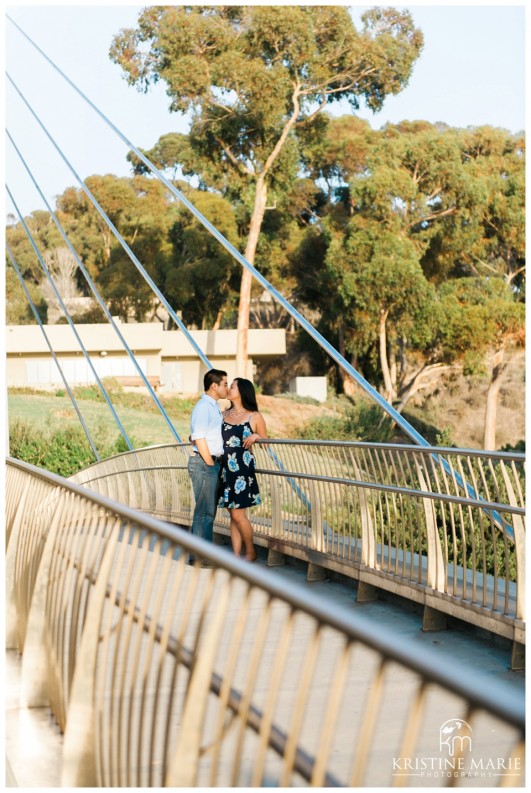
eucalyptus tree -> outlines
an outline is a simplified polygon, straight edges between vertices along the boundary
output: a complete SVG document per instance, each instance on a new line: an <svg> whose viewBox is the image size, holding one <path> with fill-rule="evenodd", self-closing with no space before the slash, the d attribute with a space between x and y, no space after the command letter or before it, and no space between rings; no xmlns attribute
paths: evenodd
<svg viewBox="0 0 531 793"><path fill-rule="evenodd" d="M57 214L75 249L109 305L110 310L126 321L132 316L138 321L157 308L158 301L108 224L81 188L67 188L57 200ZM141 176L121 177L108 174L90 176L85 180L85 184L113 225L153 279L160 282L163 278L172 250L169 231L176 216L176 208L169 200L168 192L163 185Z"/></svg>
<svg viewBox="0 0 531 793"><path fill-rule="evenodd" d="M6 269L5 282L5 325L31 325L35 324L36 320L30 304L13 267L9 264ZM47 313L48 309L47 302L40 288L30 279L26 279L25 284L32 301L36 308L42 323L47 324Z"/></svg>
<svg viewBox="0 0 531 793"><path fill-rule="evenodd" d="M37 256L22 222L16 221L6 227L6 239L12 251L17 264L27 283L39 284L42 279L43 272ZM35 210L23 219L34 241L38 243L38 248L42 253L52 250L61 244L61 237L52 220L49 212L42 210Z"/></svg>
<svg viewBox="0 0 531 793"><path fill-rule="evenodd" d="M329 104L345 98L355 112L363 101L371 110L380 110L387 95L398 93L407 83L424 41L421 32L414 26L410 13L377 7L363 14L361 31L356 30L347 7L251 6L153 6L141 11L136 29L123 29L114 38L110 53L112 59L123 68L129 83L144 91L160 79L165 82L172 112L191 113L190 145L196 158L207 165L204 178L236 188L250 211L245 256L253 264L260 232L267 205L295 179L301 166L298 136ZM252 277L247 270L243 271L240 291L237 362L240 371L245 371L247 360L247 336Z"/></svg>
<svg viewBox="0 0 531 793"><path fill-rule="evenodd" d="M397 376L402 380L405 373L406 338L410 345L419 334L419 323L433 297L433 289L426 279L419 264L417 251L411 241L391 228L383 230L377 222L365 222L359 218L354 218L343 238L333 240L327 251L325 265L339 286L343 308L340 316L344 316L346 308L350 328L347 333L352 346L364 351L375 342L377 348L385 395L388 401L394 402L398 395ZM402 354L401 367L397 366L398 353Z"/></svg>
<svg viewBox="0 0 531 793"><path fill-rule="evenodd" d="M509 285L518 299L525 300L525 139L523 135L513 135L505 130L489 127L464 130L461 135L461 146L467 177L476 183L480 198L474 205L476 211L473 219L479 231L473 245L463 252L464 265L475 275L481 276L500 277Z"/></svg>
<svg viewBox="0 0 531 793"><path fill-rule="evenodd" d="M373 148L380 137L380 133L373 130L368 121L353 115L332 117L326 112L315 118L312 124L299 132L301 154L304 168L310 178L320 185L330 204L339 202L352 214L349 185L357 178L362 177L368 173L368 159Z"/></svg>
<svg viewBox="0 0 531 793"><path fill-rule="evenodd" d="M379 360L376 375L382 381L384 392L402 410L409 399L449 369L464 364L457 337L454 354L440 340L446 321L440 310L451 312L461 304L454 289L442 302L435 292L449 280L484 275L501 283L498 299L489 298L490 309L501 318L518 314L513 301L522 299L524 215L524 169L522 140L506 132L490 128L459 130L422 121L388 125L380 132L354 136L344 135L345 127L353 122L349 119L331 121L324 141L307 155L314 175L330 184L332 200L321 230L312 227L293 262L301 294L313 308L321 308L322 320L337 333L340 348L352 356ZM501 359L506 345L519 335L510 323L501 321L496 334L488 326L482 336ZM482 288L495 289L480 277L476 285L478 301ZM492 372L491 383L498 382L503 369L498 364ZM511 289L502 290L504 281Z"/></svg>
<svg viewBox="0 0 531 793"><path fill-rule="evenodd" d="M438 305L433 312L439 313L438 332L435 341L439 348L439 355L447 360L457 361L470 373L487 373L488 381L484 426L484 448L492 450L496 448L495 444L497 404L502 378L507 366L506 351L512 347L523 346L525 335L525 306L515 296L511 287L500 278L484 277L466 277L449 280L440 286ZM525 403L522 395L522 409Z"/></svg>
<svg viewBox="0 0 531 793"><path fill-rule="evenodd" d="M165 271L163 284L165 295L172 305L181 309L184 323L204 329L211 328L215 330L221 327L222 320L236 311L239 268L233 258L185 208L180 207L168 235L172 245L172 254ZM215 193L188 190L188 197L207 219L216 226L231 243L237 245L239 240L237 224L233 208L225 198Z"/></svg>
<svg viewBox="0 0 531 793"><path fill-rule="evenodd" d="M16 263L22 274L26 287L42 321L46 324L48 315L48 303L45 293L46 279L38 257L22 223L11 217L12 222L6 227L5 235ZM6 273L5 282L6 310L5 315L7 324L32 324L36 321L30 305L15 272L6 255ZM49 212L42 210L35 210L23 219L41 255L45 258L59 248L63 241L53 222Z"/></svg>

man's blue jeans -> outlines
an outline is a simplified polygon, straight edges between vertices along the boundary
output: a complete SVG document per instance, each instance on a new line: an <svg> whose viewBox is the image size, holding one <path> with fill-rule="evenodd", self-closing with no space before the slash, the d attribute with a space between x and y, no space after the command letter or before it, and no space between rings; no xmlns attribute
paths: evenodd
<svg viewBox="0 0 531 793"><path fill-rule="evenodd" d="M191 478L195 499L195 506L192 527L192 534L211 542L213 541L213 523L217 508L220 466L217 462L212 466L207 465L199 454L193 454L188 461L188 471Z"/></svg>

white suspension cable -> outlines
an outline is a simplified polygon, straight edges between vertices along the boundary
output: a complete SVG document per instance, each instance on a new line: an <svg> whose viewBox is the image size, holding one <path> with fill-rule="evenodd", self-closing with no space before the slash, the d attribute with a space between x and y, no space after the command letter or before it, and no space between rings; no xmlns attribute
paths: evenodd
<svg viewBox="0 0 531 793"><path fill-rule="evenodd" d="M422 446L430 446L420 433L379 394L365 379L263 276L259 272L195 207L149 160L70 79L23 30L12 18L6 15L9 20L29 42L88 104L157 177L192 213L202 224L254 277L297 322L325 351L343 370L347 372L414 442Z"/></svg>
<svg viewBox="0 0 531 793"><path fill-rule="evenodd" d="M55 296L79 344L85 358L94 376L104 398L123 437L129 450L133 450L133 446L113 406L109 396L98 375L87 351L83 343L66 307L58 291L46 265L36 245L29 229L25 221L20 212L8 185L6 185L6 190L10 198L37 257L51 286Z"/></svg>
<svg viewBox="0 0 531 793"><path fill-rule="evenodd" d="M174 310L112 222L104 211L95 197L75 170L34 110L9 75L7 74L8 79L28 109L74 176L82 189L112 232L144 279L166 308L171 316L182 331L193 348L204 364L210 369L211 365L208 359L193 338Z"/></svg>
<svg viewBox="0 0 531 793"><path fill-rule="evenodd" d="M62 379L73 406L97 461L101 460L100 456L74 396L57 358L57 356L51 344L44 328L36 307L25 284L24 279L15 260L8 243L6 241L6 246L9 257L31 308L39 326Z"/></svg>
<svg viewBox="0 0 531 793"><path fill-rule="evenodd" d="M89 105L167 188L177 198L184 204L201 223L240 264L250 272L253 276L296 321L325 351L391 418L415 443L428 448L429 444L423 436L389 403L377 391L276 289L259 272L202 214L150 161L69 78L23 30L12 18L6 15L9 20L28 41ZM477 497L474 489L469 483L464 481L459 473L455 471L443 457L433 453L433 459L440 464L448 474L454 476L459 485L464 488L472 498ZM511 537L512 529L504 524L497 513L495 517ZM33 114L37 118L33 111L11 79L8 74L8 78Z"/></svg>
<svg viewBox="0 0 531 793"><path fill-rule="evenodd" d="M60 233L76 261L88 284L109 322L113 328L133 364L144 383L176 440L181 443L181 438L174 427L168 415L128 345L123 335L116 324L97 288L67 236L61 224L35 179L29 167L8 130L6 130L8 138L20 159L39 194L44 202Z"/></svg>

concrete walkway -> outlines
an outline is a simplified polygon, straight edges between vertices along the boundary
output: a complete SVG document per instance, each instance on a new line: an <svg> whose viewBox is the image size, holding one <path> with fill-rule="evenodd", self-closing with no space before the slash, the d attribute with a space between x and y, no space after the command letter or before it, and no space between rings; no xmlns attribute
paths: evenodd
<svg viewBox="0 0 531 793"><path fill-rule="evenodd" d="M271 573L307 586L329 599L331 605L340 604L360 611L380 626L382 631L397 631L416 645L429 645L456 667L462 666L476 670L485 677L486 686L489 680L503 680L514 686L524 694L525 672L513 672L509 670L510 652L509 642L483 634L470 626L452 623L449 630L435 633L421 632L422 609L414 604L384 593L381 600L360 605L355 602L355 587L335 581L305 582L306 566L292 559L285 566L271 569ZM62 736L47 709L29 709L19 707L19 688L21 659L13 650L6 653L6 787L60 787L61 769ZM260 549L261 564L266 557Z"/></svg>

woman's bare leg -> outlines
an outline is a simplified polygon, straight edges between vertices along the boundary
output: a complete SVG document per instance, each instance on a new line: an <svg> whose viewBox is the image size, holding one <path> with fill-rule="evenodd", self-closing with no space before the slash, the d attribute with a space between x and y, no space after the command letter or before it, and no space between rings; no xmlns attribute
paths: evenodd
<svg viewBox="0 0 531 793"><path fill-rule="evenodd" d="M236 522L233 518L233 514L234 510L229 510L229 512L231 517L230 522L230 532L232 548L235 555L239 557L241 555L242 545L242 538L237 526Z"/></svg>
<svg viewBox="0 0 531 793"><path fill-rule="evenodd" d="M254 561L257 556L253 543L253 531L251 523L247 517L245 509L235 509L231 511L231 538L232 536L232 524L235 523L237 531L240 537L240 544L242 540L245 547L245 560Z"/></svg>

